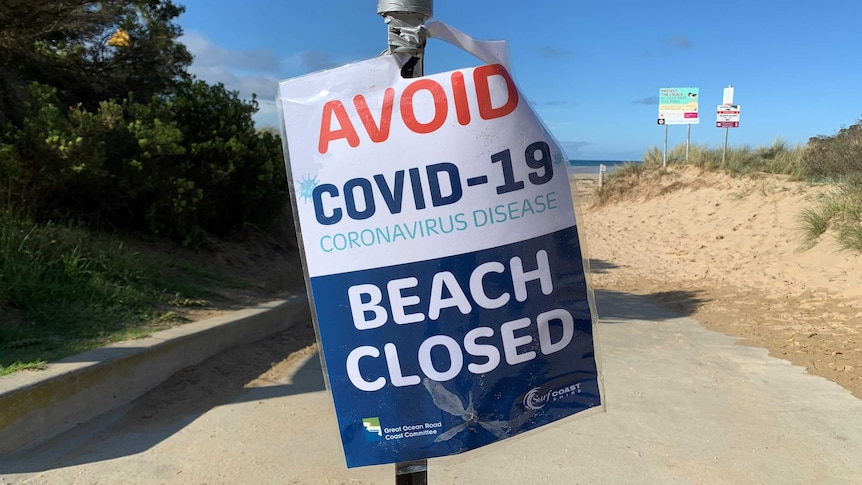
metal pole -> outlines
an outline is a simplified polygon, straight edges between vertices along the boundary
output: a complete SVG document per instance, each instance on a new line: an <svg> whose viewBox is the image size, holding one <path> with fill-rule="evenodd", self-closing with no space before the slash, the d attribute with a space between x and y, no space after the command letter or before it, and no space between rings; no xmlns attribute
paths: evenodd
<svg viewBox="0 0 862 485"><path fill-rule="evenodd" d="M665 168L667 164L667 153L668 131L668 126L669 125L665 124L664 148L663 156L663 160L662 167Z"/></svg>
<svg viewBox="0 0 862 485"><path fill-rule="evenodd" d="M416 460L418 461L401 462L396 464L396 485L427 485L427 460Z"/></svg>
<svg viewBox="0 0 862 485"><path fill-rule="evenodd" d="M433 0L378 0L377 13L382 16L388 27L388 50L389 54L401 53L410 55L410 59L402 67L402 77L407 78L421 77L424 73L424 53L427 37L427 31L423 24L433 16ZM407 462L396 463L396 485L427 485L427 460L418 460Z"/></svg>
<svg viewBox="0 0 862 485"><path fill-rule="evenodd" d="M688 162L689 158L689 152L690 138L691 126L689 123L687 126L686 151L685 152L685 159L686 163Z"/></svg>
<svg viewBox="0 0 862 485"><path fill-rule="evenodd" d="M729 84L727 89L726 87L723 94L723 105L733 105L733 88L732 84ZM726 161L726 157L728 140L728 136L729 128L725 126L725 133L724 146L722 158L722 167L724 167Z"/></svg>

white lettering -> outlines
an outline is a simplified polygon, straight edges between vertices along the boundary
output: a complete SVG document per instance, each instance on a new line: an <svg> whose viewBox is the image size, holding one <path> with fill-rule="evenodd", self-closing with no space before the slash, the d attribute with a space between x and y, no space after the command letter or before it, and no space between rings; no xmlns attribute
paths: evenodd
<svg viewBox="0 0 862 485"><path fill-rule="evenodd" d="M574 323L573 318L568 311L561 309L557 309L540 314L537 318L537 324L541 351L543 355L549 355L565 348L572 340L574 333ZM562 335L559 341L555 343L551 342L550 321L559 321L562 326Z"/></svg>
<svg viewBox="0 0 862 485"><path fill-rule="evenodd" d="M514 365L526 362L532 360L536 357L536 352L531 351L520 354L518 352L518 347L530 344L533 340L532 336L528 335L524 335L516 338L513 332L527 327L531 324L531 320L527 318L520 319L504 323L501 327L501 332L506 362L510 365Z"/></svg>
<svg viewBox="0 0 862 485"><path fill-rule="evenodd" d="M490 298L485 291L484 284L484 277L489 273L504 273L505 267L501 262L488 262L479 266L472 272L469 283L470 291L475 302L481 307L487 309L494 309L501 308L509 302L510 298L510 294L505 292L496 298Z"/></svg>
<svg viewBox="0 0 862 485"><path fill-rule="evenodd" d="M434 275L432 283L428 315L431 320L437 320L440 315L440 311L445 308L457 307L463 315L469 314L472 309L470 302L458 283L454 275L450 272L441 272ZM443 298L443 292L444 288L448 291L451 297Z"/></svg>
<svg viewBox="0 0 862 485"><path fill-rule="evenodd" d="M384 350L392 384L397 387L404 387L419 384L421 381L418 375L403 376L398 355L396 346L391 343L384 344Z"/></svg>
<svg viewBox="0 0 862 485"><path fill-rule="evenodd" d="M373 392L381 389L385 386L386 382L385 378L380 377L373 381L366 381L363 377L359 369L359 360L364 357L372 357L376 358L380 356L379 350L370 346L363 346L355 349L348 354L346 361L346 367L349 379L354 386L362 391Z"/></svg>
<svg viewBox="0 0 862 485"><path fill-rule="evenodd" d="M419 297L414 295L406 296L402 295L402 290L416 287L419 283L417 278L412 277L389 281L387 288L393 319L397 324L408 324L421 322L425 320L425 315L420 313L406 314L405 307L419 304L421 301Z"/></svg>
<svg viewBox="0 0 862 485"><path fill-rule="evenodd" d="M536 253L537 265L537 269L532 271L525 272L520 257L515 257L510 260L510 264L516 300L520 302L526 301L527 297L527 293L526 284L530 281L539 280L541 284L541 288L544 295L550 295L553 291L553 284L550 271L547 251L541 250Z"/></svg>
<svg viewBox="0 0 862 485"><path fill-rule="evenodd" d="M388 316L384 308L379 305L382 301L382 294L379 288L373 284L353 285L348 290L348 294L354 325L359 330L365 330L377 328L385 324L388 318ZM372 312L375 316L370 320L366 320L365 316L367 312ZM363 303L363 295L369 296L369 301Z"/></svg>
<svg viewBox="0 0 862 485"><path fill-rule="evenodd" d="M437 335L429 338L420 345L418 354L420 367L424 374L431 379L435 381L444 382L452 379L460 373L463 367L463 354L460 347L456 341L450 337L441 335ZM448 370L442 371L438 371L435 367L431 357L431 351L436 346L442 346L446 348L449 354L450 366Z"/></svg>
<svg viewBox="0 0 862 485"><path fill-rule="evenodd" d="M500 362L500 353L498 349L492 345L482 344L477 344L476 339L484 337L492 337L494 333L493 329L486 327L480 327L471 330L465 335L464 346L467 353L473 356L480 357L485 357L489 360L483 364L471 363L467 366L469 371L474 374L483 374L491 371L497 368Z"/></svg>

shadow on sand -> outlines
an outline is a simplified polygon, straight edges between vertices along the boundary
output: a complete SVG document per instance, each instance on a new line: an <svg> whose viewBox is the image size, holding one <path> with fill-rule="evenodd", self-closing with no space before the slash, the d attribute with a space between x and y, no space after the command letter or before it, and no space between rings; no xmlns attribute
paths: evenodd
<svg viewBox="0 0 862 485"><path fill-rule="evenodd" d="M312 347L316 340L311 322L301 322L289 330L252 344L240 346L219 354L196 366L182 370L163 383L129 404L81 425L36 447L4 457L0 462L0 474L31 473L115 459L145 452L166 440L214 408L232 404L323 391L325 387L319 357ZM678 291L641 295L597 289L596 299L601 324L656 323L689 315L705 301L692 291ZM593 261L594 270L605 271L615 266L601 261ZM286 361L296 363L288 366L295 372L277 371L275 366Z"/></svg>
<svg viewBox="0 0 862 485"><path fill-rule="evenodd" d="M317 341L310 321L298 323L289 330L251 344L239 346L214 356L200 364L183 370L129 404L98 417L31 449L5 456L0 462L0 475L38 472L130 456L146 451L175 434L214 408L225 405L321 391L325 390L320 360L316 351L308 348ZM305 360L297 360L298 368L290 375L269 377L274 365L287 359L294 354L302 355Z"/></svg>

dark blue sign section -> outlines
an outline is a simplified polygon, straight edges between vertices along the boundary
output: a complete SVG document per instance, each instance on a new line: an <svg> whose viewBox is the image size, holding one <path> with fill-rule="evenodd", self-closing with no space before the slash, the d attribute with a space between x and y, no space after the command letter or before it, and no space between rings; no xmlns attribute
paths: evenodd
<svg viewBox="0 0 862 485"><path fill-rule="evenodd" d="M384 464L453 455L505 439L600 405L599 390L586 282L575 226L543 237L473 253L383 268L312 278L311 283L327 370L348 467Z"/></svg>

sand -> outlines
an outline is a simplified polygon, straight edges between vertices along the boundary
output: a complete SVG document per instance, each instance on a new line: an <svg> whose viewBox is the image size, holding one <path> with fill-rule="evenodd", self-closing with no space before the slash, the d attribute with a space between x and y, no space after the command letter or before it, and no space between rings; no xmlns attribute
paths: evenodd
<svg viewBox="0 0 862 485"><path fill-rule="evenodd" d="M738 178L686 168L674 170L659 181L626 191L626 199L598 206L593 204L597 180L579 177L574 183L580 197L587 249L593 271L591 276L594 287L654 296L660 302L700 321L706 328L742 338L742 343L768 349L770 354L806 368L811 373L831 380L862 397L862 257L839 249L828 232L815 247L803 251L799 217L803 210L814 205L819 195L832 189L827 186L814 186L765 175L754 178Z"/></svg>
<svg viewBox="0 0 862 485"><path fill-rule="evenodd" d="M768 349L772 355L806 368L811 373L832 380L862 397L862 256L840 251L828 233L817 246L803 252L799 216L805 208L814 206L818 196L831 189L827 186L814 186L765 175L754 178L737 178L690 169L674 170L659 183L649 183L625 191L626 199L598 207L592 204L598 183L596 175L574 174L573 186L579 193L587 251L592 263L592 284L600 288L651 296L662 304L700 321L706 328L742 338L741 343ZM295 276L290 284L280 281L243 290L250 295L230 295L232 304L214 304L185 313L194 321L282 295L271 288L301 290L301 273L293 251L273 251L267 241L228 251L222 256L238 273L263 281L274 274ZM292 227L286 219L282 233L289 234ZM279 246L292 246L289 241Z"/></svg>

